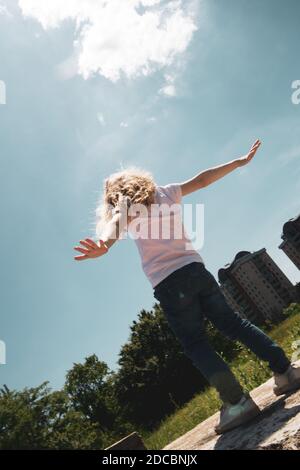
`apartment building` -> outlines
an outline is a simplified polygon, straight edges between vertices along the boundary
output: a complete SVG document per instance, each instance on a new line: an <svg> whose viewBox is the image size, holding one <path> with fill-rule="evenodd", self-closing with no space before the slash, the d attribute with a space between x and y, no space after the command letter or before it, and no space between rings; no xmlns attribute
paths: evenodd
<svg viewBox="0 0 300 470"><path fill-rule="evenodd" d="M227 265L219 270L218 276L221 288L228 302L234 310L238 310L242 316L258 324L272 322L277 322L281 320L282 310L295 300L295 287L268 254L265 248L255 252L241 251L235 257L232 263Z"/></svg>

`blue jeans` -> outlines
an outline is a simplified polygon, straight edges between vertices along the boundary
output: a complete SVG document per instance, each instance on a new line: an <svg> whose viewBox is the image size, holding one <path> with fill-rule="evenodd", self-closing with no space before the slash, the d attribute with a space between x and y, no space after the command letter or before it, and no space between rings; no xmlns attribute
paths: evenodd
<svg viewBox="0 0 300 470"><path fill-rule="evenodd" d="M154 296L160 304L170 327L181 344L185 353L208 381L218 391L222 401L234 404L239 401L243 393L243 389L228 366L212 347L207 339L204 326L204 314L219 331L232 340L238 340L258 356L260 360L267 361L273 372L282 373L286 371L290 363L283 350L260 329L247 320L243 318L229 306L215 278L206 268L202 262L193 262L173 272L154 287Z"/></svg>

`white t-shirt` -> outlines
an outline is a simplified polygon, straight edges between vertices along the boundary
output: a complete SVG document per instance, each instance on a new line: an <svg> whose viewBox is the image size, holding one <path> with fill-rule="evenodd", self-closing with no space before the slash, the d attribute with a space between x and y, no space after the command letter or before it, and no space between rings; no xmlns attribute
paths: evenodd
<svg viewBox="0 0 300 470"><path fill-rule="evenodd" d="M192 262L204 262L199 253L194 249L190 240L185 231L182 219L182 209L181 204L182 196L181 185L174 183L163 186L156 186L154 201L146 214L144 212L134 218L128 225L128 235L134 239L140 254L143 270L148 278L153 288L166 277L174 271Z"/></svg>

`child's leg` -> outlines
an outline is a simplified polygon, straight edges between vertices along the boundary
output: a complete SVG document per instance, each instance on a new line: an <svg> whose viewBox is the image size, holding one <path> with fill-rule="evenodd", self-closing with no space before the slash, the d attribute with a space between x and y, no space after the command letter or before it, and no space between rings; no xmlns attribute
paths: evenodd
<svg viewBox="0 0 300 470"><path fill-rule="evenodd" d="M211 273L205 269L203 277L206 281L206 286L210 286L200 293L200 300L201 306L209 320L225 335L233 340L238 340L246 346L262 360L267 361L272 371L280 374L285 372L290 365L290 361L286 356L282 348L280 347L260 329L247 320L238 315L228 304L217 282Z"/></svg>
<svg viewBox="0 0 300 470"><path fill-rule="evenodd" d="M174 284L172 288L156 293L155 296L159 301L164 312L170 327L183 347L185 353L211 385L215 387L219 393L221 400L234 404L240 400L243 394L243 389L233 374L228 366L210 345L206 337L200 303L197 295L189 293L187 288L183 288L182 283Z"/></svg>

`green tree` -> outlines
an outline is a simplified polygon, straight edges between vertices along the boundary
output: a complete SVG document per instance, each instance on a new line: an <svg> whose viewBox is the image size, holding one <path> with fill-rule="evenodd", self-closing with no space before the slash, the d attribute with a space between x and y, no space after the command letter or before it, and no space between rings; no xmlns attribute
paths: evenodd
<svg viewBox="0 0 300 470"><path fill-rule="evenodd" d="M26 388L22 391L9 390L5 385L0 391L0 449L99 449L102 445L102 436L83 414L74 410L65 392L61 391L51 392L46 382L35 388Z"/></svg>
<svg viewBox="0 0 300 470"><path fill-rule="evenodd" d="M95 424L105 437L104 445L108 446L111 442L124 434L131 432L133 430L132 426L123 419L122 411L115 393L115 373L110 371L106 363L99 360L95 354L86 358L84 364L75 363L70 371L67 372L64 390L66 391L74 409L88 418L90 422Z"/></svg>
<svg viewBox="0 0 300 470"><path fill-rule="evenodd" d="M167 414L172 412L176 406L180 406L205 386L206 382L190 360L183 352L181 346L171 330L159 305L155 304L153 310L149 312L142 310L138 316L138 321L134 321L132 326L129 341L121 349L118 362L121 368L117 371L115 384L118 400L123 410L124 416L136 424L151 427Z"/></svg>

